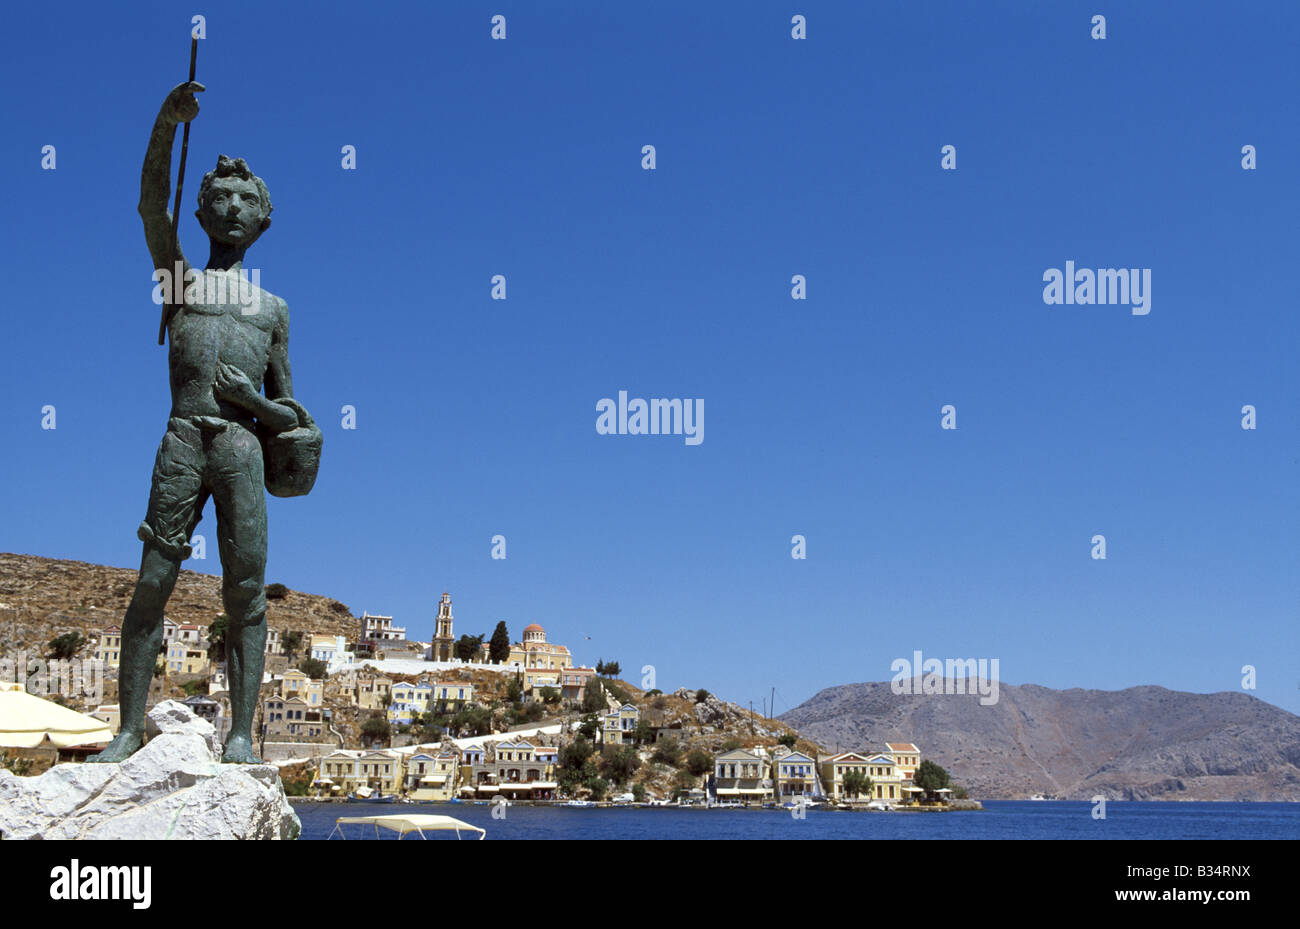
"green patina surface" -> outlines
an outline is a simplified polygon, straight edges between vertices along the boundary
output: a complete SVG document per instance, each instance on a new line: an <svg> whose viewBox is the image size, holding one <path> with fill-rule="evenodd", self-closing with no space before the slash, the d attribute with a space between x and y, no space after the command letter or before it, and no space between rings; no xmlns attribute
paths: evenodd
<svg viewBox="0 0 1300 929"><path fill-rule="evenodd" d="M154 465L147 511L137 533L144 544L139 577L122 625L122 653L119 671L120 733L103 752L89 760L117 763L142 746L146 701L163 635L163 613L183 560L190 555L189 541L210 499L215 510L223 579L222 602L229 623L225 649L233 721L222 761L255 764L251 732L262 675L266 635L264 575L267 552L266 490L283 497L309 493L319 465L322 435L303 406L294 399L288 354L289 310L285 301L259 287L244 270L245 252L270 225L272 206L267 186L241 160L222 156L200 184L196 216L210 242L209 259L202 272L190 267L174 238L168 205L172 148L177 126L195 118L203 85L188 81L170 91L155 121L142 170L140 212L159 283L178 297L166 316L171 410Z"/></svg>

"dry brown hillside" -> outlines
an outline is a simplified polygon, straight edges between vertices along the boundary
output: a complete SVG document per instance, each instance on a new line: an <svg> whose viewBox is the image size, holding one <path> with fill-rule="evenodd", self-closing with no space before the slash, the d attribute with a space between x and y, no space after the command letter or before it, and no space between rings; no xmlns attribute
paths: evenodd
<svg viewBox="0 0 1300 929"><path fill-rule="evenodd" d="M48 641L66 632L77 631L90 638L109 625L120 624L136 581L136 570L20 554L0 553L0 641L5 651L43 651ZM343 635L351 642L359 636L359 621L344 604L330 598L290 590L284 598L268 601L268 623L274 630ZM177 623L209 624L222 611L219 576L182 570L165 614Z"/></svg>

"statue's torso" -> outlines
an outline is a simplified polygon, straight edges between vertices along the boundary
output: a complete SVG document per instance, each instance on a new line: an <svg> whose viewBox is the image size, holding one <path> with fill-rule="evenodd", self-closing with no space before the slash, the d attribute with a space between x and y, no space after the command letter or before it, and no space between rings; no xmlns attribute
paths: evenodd
<svg viewBox="0 0 1300 929"><path fill-rule="evenodd" d="M204 290L197 300L190 299L173 314L168 328L172 416L215 416L245 422L252 421L247 410L216 398L213 388L218 362L228 363L244 372L257 390L261 390L270 355L273 330L279 317L279 306L275 297L232 272L205 271ZM216 290L222 277L225 284L224 296Z"/></svg>

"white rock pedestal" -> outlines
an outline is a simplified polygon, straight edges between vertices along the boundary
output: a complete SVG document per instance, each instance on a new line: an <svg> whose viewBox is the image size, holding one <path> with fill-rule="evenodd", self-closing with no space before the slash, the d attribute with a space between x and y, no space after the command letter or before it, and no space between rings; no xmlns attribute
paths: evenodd
<svg viewBox="0 0 1300 929"><path fill-rule="evenodd" d="M146 716L147 744L122 764L59 764L38 777L21 777L0 769L0 837L7 839L297 839L301 825L287 800L276 765L220 765L221 748L214 727L174 700L158 704Z"/></svg>

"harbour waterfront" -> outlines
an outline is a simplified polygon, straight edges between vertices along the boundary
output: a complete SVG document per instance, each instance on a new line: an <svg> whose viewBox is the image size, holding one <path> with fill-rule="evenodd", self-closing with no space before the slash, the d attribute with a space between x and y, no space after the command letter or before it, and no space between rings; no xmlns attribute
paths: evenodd
<svg viewBox="0 0 1300 929"><path fill-rule="evenodd" d="M509 806L503 819L494 819L488 805L450 804L295 803L305 840L327 840L339 816L426 813L447 814L487 830L487 839L754 839L1131 839L1160 840L1181 839L1292 840L1300 836L1300 803L1135 802L1109 801L1104 821L1092 819L1093 804L1085 801L984 801L985 810L942 814L874 813L811 809L799 820L785 810L643 808L573 808L538 806ZM352 827L346 838L375 840L364 828Z"/></svg>

